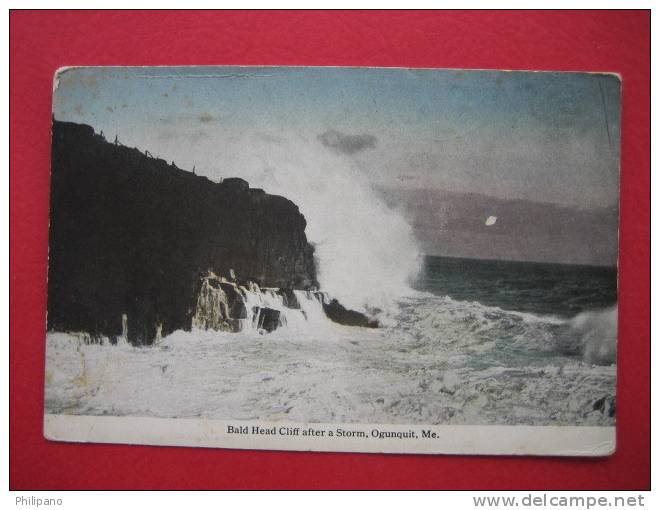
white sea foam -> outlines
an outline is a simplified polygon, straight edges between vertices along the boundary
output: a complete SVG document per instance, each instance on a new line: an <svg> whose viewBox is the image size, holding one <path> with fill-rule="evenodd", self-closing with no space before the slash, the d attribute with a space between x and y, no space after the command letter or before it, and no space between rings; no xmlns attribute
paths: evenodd
<svg viewBox="0 0 660 510"><path fill-rule="evenodd" d="M309 320L298 323L292 320L266 336L250 326L239 333L194 329L190 332L176 331L152 347L84 343L86 338L60 333L48 333L47 346L46 407L49 412L173 417L194 416L231 419L260 419L333 422L493 424L576 424L612 425L611 406L597 406L603 398L614 403L616 368L596 345L612 332L612 309L601 313L584 313L572 320L515 313L481 304L425 295L403 299L392 325L374 330L336 325L325 318L317 300L301 291L296 295ZM266 292L262 305L278 306L279 295ZM573 351L559 341L569 342Z"/></svg>
<svg viewBox="0 0 660 510"><path fill-rule="evenodd" d="M604 310L584 312L576 316L570 323L572 335L579 344L585 360L589 363L604 365L616 363L617 339L617 323L618 315L616 306Z"/></svg>
<svg viewBox="0 0 660 510"><path fill-rule="evenodd" d="M257 140L239 140L224 149L223 159L231 162L231 174L243 177L254 187L261 187L270 193L283 195L296 203L307 220L306 233L309 241L315 245L318 276L321 288L349 308L365 311L390 308L394 299L410 292L409 281L417 274L422 260L412 228L396 210L388 208L376 194L354 159L330 151L314 138L294 133L283 135L279 132L277 137L263 137Z"/></svg>
<svg viewBox="0 0 660 510"><path fill-rule="evenodd" d="M319 334L310 328L304 332L281 328L266 336L250 330L236 334L211 331L176 332L164 338L159 346L141 348L106 345L88 345L67 334L49 333L47 354L46 407L49 412L78 414L282 420L312 422L500 424L613 424L613 418L593 407L600 398L614 396L615 366L592 366L573 358L517 357L510 352L496 357L499 345L482 337L469 335L473 324L458 320L442 335L441 329L417 328L405 323L400 328L371 330L334 325Z"/></svg>
<svg viewBox="0 0 660 510"><path fill-rule="evenodd" d="M440 348L447 346L452 349L459 347L469 351L486 346L489 350L497 340L500 347L493 348L489 355L490 359L511 355L510 350L527 353L541 352L580 356L586 363L600 365L616 364L617 322L617 307L584 312L570 319L555 316L505 310L495 306L487 306L475 301L459 301L446 296L421 295L401 301L401 312L398 316L399 326L413 333L416 337Z"/></svg>

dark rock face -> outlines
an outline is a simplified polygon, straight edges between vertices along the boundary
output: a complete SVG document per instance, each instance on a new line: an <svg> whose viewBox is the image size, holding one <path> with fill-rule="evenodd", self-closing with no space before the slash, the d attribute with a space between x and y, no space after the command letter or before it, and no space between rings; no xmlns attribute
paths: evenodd
<svg viewBox="0 0 660 510"><path fill-rule="evenodd" d="M229 304L229 314L232 318L239 319L243 319L247 318L247 311L243 297L234 285L226 283L220 283L219 285L227 296Z"/></svg>
<svg viewBox="0 0 660 510"><path fill-rule="evenodd" d="M275 330L280 324L280 311L271 308L265 307L255 307L254 311L257 318L257 324L258 329L269 333Z"/></svg>
<svg viewBox="0 0 660 510"><path fill-rule="evenodd" d="M279 289L277 292L283 299L285 306L294 309L300 309L301 306L295 294L292 289Z"/></svg>
<svg viewBox="0 0 660 510"><path fill-rule="evenodd" d="M353 310L347 309L335 299L332 299L329 303L323 302L323 308L328 318L340 324L351 326L355 326L371 328L377 328L379 325L377 321L369 318L365 315L359 312Z"/></svg>
<svg viewBox="0 0 660 510"><path fill-rule="evenodd" d="M218 274L228 274L231 269L262 286L303 289L317 288L312 248L305 236L306 222L296 205L285 198L250 189L247 182L233 177L218 184L161 160L149 157L138 150L107 142L89 126L53 121L51 212L48 293L48 329L63 331L84 331L93 336L105 335L113 340L122 333L122 313L128 316L128 340L135 344L149 344L154 340L159 325L164 336L178 329L189 330L203 274L210 270ZM233 310L241 316L245 311Z"/></svg>
<svg viewBox="0 0 660 510"><path fill-rule="evenodd" d="M247 310L244 299L240 291L232 284L226 282L212 275L208 275L202 279L192 320L192 326L202 329L211 329L222 331L237 332L241 330L241 319L247 318Z"/></svg>

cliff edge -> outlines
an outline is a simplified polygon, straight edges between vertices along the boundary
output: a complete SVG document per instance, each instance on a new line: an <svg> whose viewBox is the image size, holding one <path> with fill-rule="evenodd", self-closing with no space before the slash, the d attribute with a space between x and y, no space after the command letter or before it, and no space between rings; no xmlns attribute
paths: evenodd
<svg viewBox="0 0 660 510"><path fill-rule="evenodd" d="M232 178L216 183L135 149L108 142L90 126L53 120L53 130L48 305L48 328L52 330L79 331L116 338L127 330L128 340L134 344L150 344L160 333L164 336L177 329L190 330L203 274L209 271L219 274L229 274L231 270L264 287L310 290L318 287L313 256L314 251L305 236L306 221L294 203L281 196L270 195L259 189L253 189L242 179Z"/></svg>

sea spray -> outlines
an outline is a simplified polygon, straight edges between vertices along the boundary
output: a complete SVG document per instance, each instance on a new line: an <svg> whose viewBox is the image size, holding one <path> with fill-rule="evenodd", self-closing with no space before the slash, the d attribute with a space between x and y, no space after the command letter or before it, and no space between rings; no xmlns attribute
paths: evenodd
<svg viewBox="0 0 660 510"><path fill-rule="evenodd" d="M617 337L617 306L603 310L582 312L571 320L571 336L578 344L584 359L588 363L600 365L607 365L616 363Z"/></svg>
<svg viewBox="0 0 660 510"><path fill-rule="evenodd" d="M398 211L387 207L373 190L367 178L352 157L335 153L320 143L315 137L293 133L277 135L255 139L237 138L233 143L223 147L223 160L230 162L231 173L247 179L253 187L263 187L267 192L284 195L297 204L307 221L306 236L315 247L318 276L321 289L347 307L376 315L390 308L397 298L410 292L409 282L418 272L421 262L420 252L412 228Z"/></svg>

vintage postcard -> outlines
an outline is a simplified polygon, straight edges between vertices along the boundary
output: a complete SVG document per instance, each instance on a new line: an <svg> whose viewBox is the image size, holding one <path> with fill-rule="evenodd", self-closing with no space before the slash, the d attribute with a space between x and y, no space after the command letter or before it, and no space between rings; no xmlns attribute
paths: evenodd
<svg viewBox="0 0 660 510"><path fill-rule="evenodd" d="M54 79L51 201L44 434L50 440L263 449L412 453L607 455L615 450L620 117L620 78L614 74L378 68L248 67L81 67L60 69Z"/></svg>

